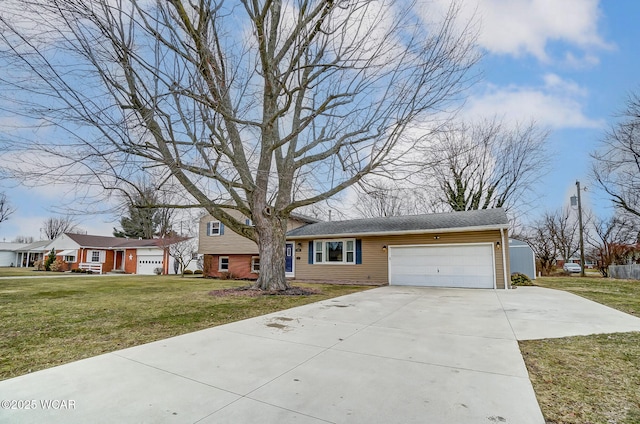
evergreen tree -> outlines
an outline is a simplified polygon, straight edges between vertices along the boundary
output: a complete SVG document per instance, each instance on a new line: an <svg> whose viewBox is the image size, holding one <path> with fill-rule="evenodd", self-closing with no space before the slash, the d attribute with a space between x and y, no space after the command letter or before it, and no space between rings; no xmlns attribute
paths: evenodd
<svg viewBox="0 0 640 424"><path fill-rule="evenodd" d="M115 237L139 238L148 239L158 236L163 236L170 231L163 219L165 215L163 208L158 207L159 202L156 193L153 188L148 187L141 190L133 196L128 197L129 203L127 207L128 216L123 216L120 220L120 229L115 228L113 233Z"/></svg>

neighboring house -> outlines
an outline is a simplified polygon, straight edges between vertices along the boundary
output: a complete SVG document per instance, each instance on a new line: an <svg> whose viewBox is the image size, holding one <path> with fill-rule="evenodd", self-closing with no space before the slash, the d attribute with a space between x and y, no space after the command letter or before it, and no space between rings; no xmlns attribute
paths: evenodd
<svg viewBox="0 0 640 424"><path fill-rule="evenodd" d="M226 228L224 224L209 215L205 215L200 219L199 228L199 245L198 252L204 254L203 263L204 275L214 277L225 277L247 279L257 279L260 267L258 247L254 242ZM288 231L318 221L314 219L295 214L288 220ZM227 209L226 211L235 218L251 226L251 220L235 210ZM293 267L293 243L288 243L287 248L289 253L288 258L288 266ZM293 271L290 267L287 271L287 276L293 277Z"/></svg>
<svg viewBox="0 0 640 424"><path fill-rule="evenodd" d="M16 251L20 249L25 248L29 244L21 243L16 243L0 242L0 267L10 267L17 266L18 261Z"/></svg>
<svg viewBox="0 0 640 424"><path fill-rule="evenodd" d="M310 223L290 230L287 234L287 276L300 280L370 282L397 285L484 288L508 288L510 284L508 237L508 221L504 209L492 209L475 211ZM207 234L207 221L201 221L200 252L205 254L205 275L217 276L207 271L206 262L221 257L222 251L240 251L252 246L255 250L249 256L257 258L256 245L236 235L225 240L222 248L215 243L218 239Z"/></svg>
<svg viewBox="0 0 640 424"><path fill-rule="evenodd" d="M65 233L47 244L44 248L45 255L54 248L57 258L66 262L68 269L85 269L101 273L116 271L132 274L139 274L148 275L155 274L156 269L160 268L163 274L169 273L169 258L167 246L163 246L163 239L133 239L77 234Z"/></svg>
<svg viewBox="0 0 640 424"><path fill-rule="evenodd" d="M44 255L44 248L51 240L45 240L24 245L14 250L15 258L15 267L32 267L35 262L43 259Z"/></svg>
<svg viewBox="0 0 640 424"><path fill-rule="evenodd" d="M509 239L510 265L510 269L511 273L520 273L525 275L531 279L536 279L536 261L535 254L530 246L525 242L514 239Z"/></svg>

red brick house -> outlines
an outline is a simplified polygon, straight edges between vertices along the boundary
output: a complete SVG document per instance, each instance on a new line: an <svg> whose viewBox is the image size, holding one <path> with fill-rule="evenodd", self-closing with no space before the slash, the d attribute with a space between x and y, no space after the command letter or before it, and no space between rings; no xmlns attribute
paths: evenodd
<svg viewBox="0 0 640 424"><path fill-rule="evenodd" d="M137 274L150 275L155 274L157 268L161 268L163 274L169 273L169 264L170 260L167 245L162 239L132 239L79 234L65 233L43 247L45 257L53 249L56 253L56 258L65 261L67 270L76 269L86 269L98 273L104 273L114 271L118 271L130 274Z"/></svg>

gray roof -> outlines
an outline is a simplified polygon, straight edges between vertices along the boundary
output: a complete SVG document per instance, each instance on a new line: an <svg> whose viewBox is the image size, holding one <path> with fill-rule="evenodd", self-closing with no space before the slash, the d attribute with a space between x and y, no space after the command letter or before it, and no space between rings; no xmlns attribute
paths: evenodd
<svg viewBox="0 0 640 424"><path fill-rule="evenodd" d="M25 243L2 242L1 242L0 245L0 251L14 251L23 249L25 247L29 245Z"/></svg>
<svg viewBox="0 0 640 424"><path fill-rule="evenodd" d="M154 247L160 247L162 243L162 240L156 239L133 239L104 236L100 236L81 234L66 233L64 234L74 241L82 247L101 248L111 249L114 248L131 248Z"/></svg>
<svg viewBox="0 0 640 424"><path fill-rule="evenodd" d="M27 245L19 249L16 249L16 251L32 251L39 252L43 250L51 241L52 240L42 240Z"/></svg>
<svg viewBox="0 0 640 424"><path fill-rule="evenodd" d="M404 233L424 233L440 231L469 231L487 229L508 228L508 221L505 211L501 208L493 209L419 215L373 218L340 221L320 222L300 227L288 232L286 238L302 238L310 236L344 236Z"/></svg>

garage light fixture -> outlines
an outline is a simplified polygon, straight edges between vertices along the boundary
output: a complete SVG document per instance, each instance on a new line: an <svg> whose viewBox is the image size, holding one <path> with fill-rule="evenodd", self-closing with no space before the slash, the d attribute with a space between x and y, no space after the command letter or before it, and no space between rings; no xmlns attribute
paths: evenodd
<svg viewBox="0 0 640 424"><path fill-rule="evenodd" d="M499 241L497 242L496 243L496 248L499 249L500 249L501 245L500 241Z"/></svg>
<svg viewBox="0 0 640 424"><path fill-rule="evenodd" d="M382 248L383 252L386 252L387 250L387 246L385 245L384 244Z"/></svg>
<svg viewBox="0 0 640 424"><path fill-rule="evenodd" d="M436 240L440 239L440 236L436 236L438 235L434 236L435 241Z"/></svg>

